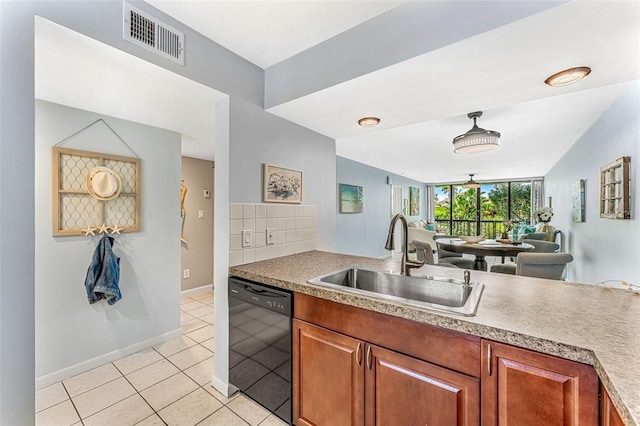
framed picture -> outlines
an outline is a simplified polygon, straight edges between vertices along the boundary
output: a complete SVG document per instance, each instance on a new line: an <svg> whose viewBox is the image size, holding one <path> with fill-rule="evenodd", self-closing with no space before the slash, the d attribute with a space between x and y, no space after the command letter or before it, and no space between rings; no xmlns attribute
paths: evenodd
<svg viewBox="0 0 640 426"><path fill-rule="evenodd" d="M339 184L339 213L363 213L363 188L359 186L344 184Z"/></svg>
<svg viewBox="0 0 640 426"><path fill-rule="evenodd" d="M580 179L572 184L572 218L573 222L585 222L585 179Z"/></svg>
<svg viewBox="0 0 640 426"><path fill-rule="evenodd" d="M285 168L268 164L263 164L263 201L277 203L291 203L300 204L302 201L302 196L303 184L301 171Z"/></svg>
<svg viewBox="0 0 640 426"><path fill-rule="evenodd" d="M418 216L420 213L420 188L416 187L409 187L409 197L410 211L409 216Z"/></svg>

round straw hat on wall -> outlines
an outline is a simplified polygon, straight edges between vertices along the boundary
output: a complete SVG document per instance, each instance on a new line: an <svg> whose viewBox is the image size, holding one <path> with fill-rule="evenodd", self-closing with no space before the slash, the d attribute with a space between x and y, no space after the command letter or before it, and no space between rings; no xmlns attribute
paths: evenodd
<svg viewBox="0 0 640 426"><path fill-rule="evenodd" d="M121 190L121 180L117 173L109 168L102 166L90 168L87 177L87 189L90 195L99 200L106 201L114 199L118 196Z"/></svg>

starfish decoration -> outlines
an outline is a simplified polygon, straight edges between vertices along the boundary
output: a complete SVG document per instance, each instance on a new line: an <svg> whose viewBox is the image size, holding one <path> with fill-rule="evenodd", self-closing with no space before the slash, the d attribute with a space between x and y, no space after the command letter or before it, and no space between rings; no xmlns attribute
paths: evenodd
<svg viewBox="0 0 640 426"><path fill-rule="evenodd" d="M95 236L95 228L90 226L86 226L88 227L83 231L85 236L90 236L88 235Z"/></svg>
<svg viewBox="0 0 640 426"><path fill-rule="evenodd" d="M103 223L102 225L97 228L98 233L101 233L108 234L108 228L110 228Z"/></svg>
<svg viewBox="0 0 640 426"><path fill-rule="evenodd" d="M111 234L113 235L117 234L119 235L121 230L124 228L118 226L118 224L114 224L116 225L111 226Z"/></svg>

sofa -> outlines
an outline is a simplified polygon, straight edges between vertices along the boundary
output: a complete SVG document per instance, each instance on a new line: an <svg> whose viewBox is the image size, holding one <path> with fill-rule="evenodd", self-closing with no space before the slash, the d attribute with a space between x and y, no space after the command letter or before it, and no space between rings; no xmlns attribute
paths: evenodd
<svg viewBox="0 0 640 426"><path fill-rule="evenodd" d="M408 223L408 232L407 241L411 244L412 240L416 240L428 243L431 247L433 252L437 251L437 246L435 242L435 237L438 233L436 231L434 226L434 230L430 230L426 229L428 222L423 220L413 221ZM412 244L409 249L413 249Z"/></svg>
<svg viewBox="0 0 640 426"><path fill-rule="evenodd" d="M519 240L521 242L525 239L542 240L551 241L555 241L556 237L559 232L554 228L550 226L551 230L552 239L549 238L550 233L546 232L542 232L543 224L539 224L532 226L524 224L526 225L520 225ZM511 241L513 238L513 231L508 231L508 237Z"/></svg>

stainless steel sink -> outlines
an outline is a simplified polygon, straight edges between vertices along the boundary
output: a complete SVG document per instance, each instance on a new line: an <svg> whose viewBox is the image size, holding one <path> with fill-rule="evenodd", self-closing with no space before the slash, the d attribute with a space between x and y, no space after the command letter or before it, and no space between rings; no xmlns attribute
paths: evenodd
<svg viewBox="0 0 640 426"><path fill-rule="evenodd" d="M474 316L484 287L481 283L466 284L461 280L430 276L407 276L389 272L354 268L348 268L317 277L308 281L309 283L372 296L416 306L434 309L466 316Z"/></svg>

